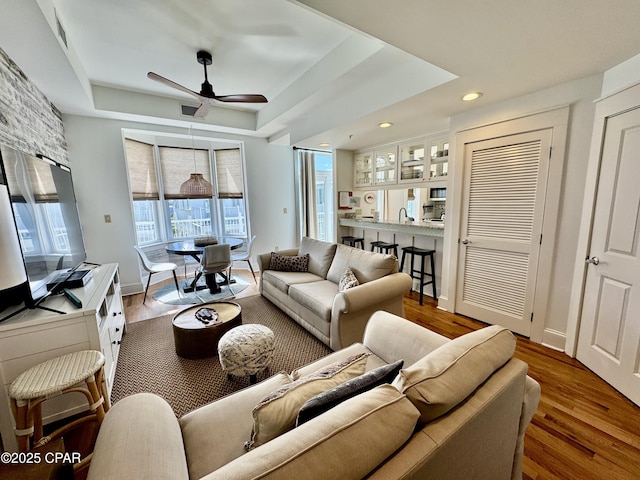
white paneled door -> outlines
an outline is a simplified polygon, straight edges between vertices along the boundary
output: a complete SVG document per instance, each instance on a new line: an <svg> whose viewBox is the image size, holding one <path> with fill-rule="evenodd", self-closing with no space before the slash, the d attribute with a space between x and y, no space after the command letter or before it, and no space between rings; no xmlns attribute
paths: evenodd
<svg viewBox="0 0 640 480"><path fill-rule="evenodd" d="M541 130L464 144L464 194L461 222L456 298L456 311L460 313L491 324L499 324L525 336L530 336L537 273L552 135L550 128Z"/></svg>
<svg viewBox="0 0 640 480"><path fill-rule="evenodd" d="M639 251L640 231L640 109L639 101L640 87L636 87L636 96L629 97L636 102L634 108L625 102L621 104L615 96L602 102L597 108L605 111L601 116L601 127L596 126L595 136L602 139L602 147L598 149L600 170L593 218L589 256L584 260L588 263L577 352L578 359L633 401L640 406L640 255Z"/></svg>

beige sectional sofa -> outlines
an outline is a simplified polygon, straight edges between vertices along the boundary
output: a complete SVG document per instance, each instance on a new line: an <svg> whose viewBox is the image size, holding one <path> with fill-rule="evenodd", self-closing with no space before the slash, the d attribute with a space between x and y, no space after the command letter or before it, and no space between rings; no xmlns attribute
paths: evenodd
<svg viewBox="0 0 640 480"><path fill-rule="evenodd" d="M540 386L527 375L527 364L512 357L516 340L507 329L493 326L450 340L388 312L376 312L368 322L363 340L289 374L279 373L262 382L197 409L178 420L165 400L151 394L138 394L119 400L108 412L99 432L88 474L88 480L116 480L146 478L157 480L274 479L392 479L485 480L520 479L525 432L539 402ZM301 385L316 372L330 370L327 365L366 354L362 368L369 374L399 360L404 360L404 367L392 381L352 397L314 418L246 452L245 443L251 438L256 406L267 394L273 399L275 390Z"/></svg>
<svg viewBox="0 0 640 480"><path fill-rule="evenodd" d="M335 351L355 342L361 342L366 323L373 312L381 310L403 316L403 296L412 288L410 275L398 272L398 260L395 256L365 251L340 244L330 243L304 237L299 248L280 251L277 255L290 256L309 255L308 271L279 271L271 268L272 253L261 254L257 257L261 272L260 293L286 313L309 332ZM359 285L339 292L339 282L348 267L356 275Z"/></svg>

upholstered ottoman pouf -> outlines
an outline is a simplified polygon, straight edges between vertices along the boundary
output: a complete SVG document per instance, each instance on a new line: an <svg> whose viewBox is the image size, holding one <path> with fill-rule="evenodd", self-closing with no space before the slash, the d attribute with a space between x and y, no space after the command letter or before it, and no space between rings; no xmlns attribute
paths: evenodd
<svg viewBox="0 0 640 480"><path fill-rule="evenodd" d="M250 376L250 383L255 383L257 374L267 368L271 363L274 352L274 334L269 328L258 324L248 324L233 328L222 336L218 344L218 352L220 364L229 377L233 376Z"/></svg>

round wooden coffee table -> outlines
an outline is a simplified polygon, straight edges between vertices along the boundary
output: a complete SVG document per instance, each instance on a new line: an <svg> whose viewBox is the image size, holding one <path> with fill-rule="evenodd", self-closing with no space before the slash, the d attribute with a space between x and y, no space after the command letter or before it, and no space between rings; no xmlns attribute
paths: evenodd
<svg viewBox="0 0 640 480"><path fill-rule="evenodd" d="M219 340L226 332L242 323L241 308L237 303L223 301L197 305L186 309L175 315L172 321L176 354L183 358L192 359L206 358L217 355L217 348ZM218 317L208 322L197 319L196 313L203 308L215 311Z"/></svg>

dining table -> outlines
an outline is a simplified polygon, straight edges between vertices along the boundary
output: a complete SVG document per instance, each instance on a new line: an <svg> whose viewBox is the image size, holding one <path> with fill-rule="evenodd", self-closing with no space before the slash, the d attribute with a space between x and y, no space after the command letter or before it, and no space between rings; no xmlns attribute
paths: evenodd
<svg viewBox="0 0 640 480"><path fill-rule="evenodd" d="M200 263L205 246L197 246L192 238L167 244L166 249L167 253L172 254L192 257L195 260ZM218 244L229 244L231 251L240 248L244 242L244 240L236 237L218 237ZM197 282L196 278L190 282L186 284L184 288L184 292L191 292L195 290L207 288L206 285L196 285ZM223 278L220 283L227 283L226 277L222 274L220 274ZM229 279L230 283L235 283L233 279Z"/></svg>

